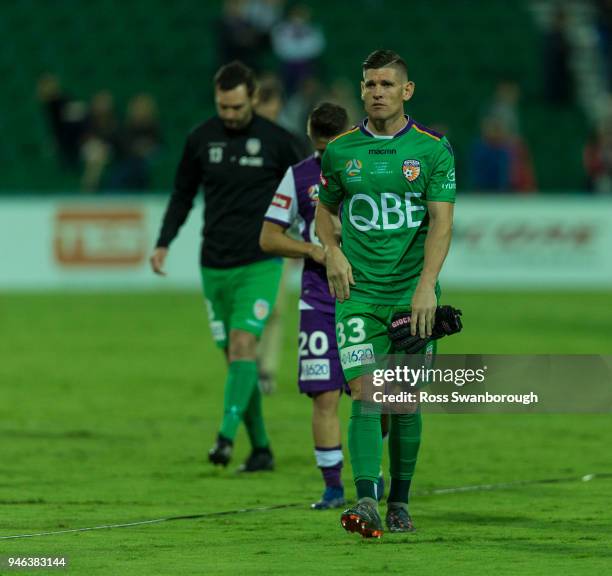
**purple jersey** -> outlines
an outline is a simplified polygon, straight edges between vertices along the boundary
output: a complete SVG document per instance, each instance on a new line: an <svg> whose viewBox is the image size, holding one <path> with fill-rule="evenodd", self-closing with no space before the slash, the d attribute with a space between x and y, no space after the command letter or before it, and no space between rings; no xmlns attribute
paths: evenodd
<svg viewBox="0 0 612 576"><path fill-rule="evenodd" d="M303 241L321 245L315 234L315 211L318 200L319 187L321 168L319 155L315 154L288 169L277 189L274 197L265 215L265 220L278 224L285 228L296 227ZM304 304L317 310L334 313L335 303L329 292L325 267L310 259L305 259L302 280L301 300Z"/></svg>

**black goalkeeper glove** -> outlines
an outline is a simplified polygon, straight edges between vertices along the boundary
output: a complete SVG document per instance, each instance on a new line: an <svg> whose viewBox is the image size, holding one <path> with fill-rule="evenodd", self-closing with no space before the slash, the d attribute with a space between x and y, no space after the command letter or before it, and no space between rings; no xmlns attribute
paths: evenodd
<svg viewBox="0 0 612 576"><path fill-rule="evenodd" d="M388 327L388 335L396 351L400 351L407 354L414 354L426 346L428 342L450 335L460 332L462 328L461 316L462 314L461 310L456 309L448 305L437 307L432 331L432 335L426 338L421 338L417 335L411 335L411 312L398 312L394 314Z"/></svg>

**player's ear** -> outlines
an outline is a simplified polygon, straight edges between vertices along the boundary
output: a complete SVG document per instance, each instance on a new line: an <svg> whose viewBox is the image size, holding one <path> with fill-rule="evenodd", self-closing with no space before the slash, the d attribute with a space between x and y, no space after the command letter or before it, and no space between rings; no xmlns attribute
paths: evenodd
<svg viewBox="0 0 612 576"><path fill-rule="evenodd" d="M403 101L407 101L411 99L414 93L415 87L415 83L412 81L408 81L404 84L403 93Z"/></svg>
<svg viewBox="0 0 612 576"><path fill-rule="evenodd" d="M252 95L249 97L251 105L252 108L256 108L260 101L259 95L260 96L259 88L256 88Z"/></svg>
<svg viewBox="0 0 612 576"><path fill-rule="evenodd" d="M360 90L361 100L364 101L365 99L365 82L362 80L360 83Z"/></svg>

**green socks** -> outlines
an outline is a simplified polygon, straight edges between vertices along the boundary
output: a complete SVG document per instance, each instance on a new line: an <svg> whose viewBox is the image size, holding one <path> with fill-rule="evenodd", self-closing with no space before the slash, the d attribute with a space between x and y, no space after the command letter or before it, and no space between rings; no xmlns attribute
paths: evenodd
<svg viewBox="0 0 612 576"><path fill-rule="evenodd" d="M381 413L364 413L361 401L355 399L352 403L352 409L348 433L348 443L354 479L356 485L358 498L376 498L375 484L378 480L382 456Z"/></svg>
<svg viewBox="0 0 612 576"><path fill-rule="evenodd" d="M253 360L239 360L230 363L227 377L225 385L224 402L224 414L220 434L233 442L239 425L250 403L251 398L255 389L258 388L258 379L256 362Z"/></svg>
<svg viewBox="0 0 612 576"><path fill-rule="evenodd" d="M268 448L269 442L264 423L262 408L262 396L257 382L250 398L250 402L244 415L244 421L253 449Z"/></svg>
<svg viewBox="0 0 612 576"><path fill-rule="evenodd" d="M263 417L261 395L258 384L258 375L256 362L251 360L237 360L229 364L228 374L225 386L224 413L220 434L227 439L233 441L241 421L244 421L253 449L268 447L269 443L265 428Z"/></svg>
<svg viewBox="0 0 612 576"><path fill-rule="evenodd" d="M351 461L358 499L365 498L377 499L375 487L379 475L382 453L381 414L368 411L364 413L362 401L353 400L348 433L348 442ZM391 484L388 502L407 505L411 482L414 472L421 439L422 417L419 411L415 414L394 414L389 416L390 421L389 446Z"/></svg>
<svg viewBox="0 0 612 576"><path fill-rule="evenodd" d="M420 412L413 414L397 414L391 415L391 422L389 438L390 471L391 477L391 486L388 501L396 503L408 503L408 499L411 482L414 472L421 439L422 423L422 417Z"/></svg>

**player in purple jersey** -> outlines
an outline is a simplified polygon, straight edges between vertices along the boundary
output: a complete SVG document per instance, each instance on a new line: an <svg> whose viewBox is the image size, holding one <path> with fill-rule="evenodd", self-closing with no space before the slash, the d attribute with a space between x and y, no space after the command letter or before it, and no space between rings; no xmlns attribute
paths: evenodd
<svg viewBox="0 0 612 576"><path fill-rule="evenodd" d="M278 188L265 217L260 240L261 247L264 251L288 257L304 259L300 302L299 367L299 390L313 399L312 425L317 465L321 470L326 487L322 499L311 506L315 509L328 509L344 505L344 491L341 479L343 458L338 410L339 397L346 384L339 360L335 331L335 303L329 292L324 252L314 232L314 218L320 178L320 158L329 140L346 130L348 123L347 113L342 107L324 102L313 110L308 120L308 132L316 151L313 155L288 169ZM292 238L288 231L296 227L302 241Z"/></svg>

